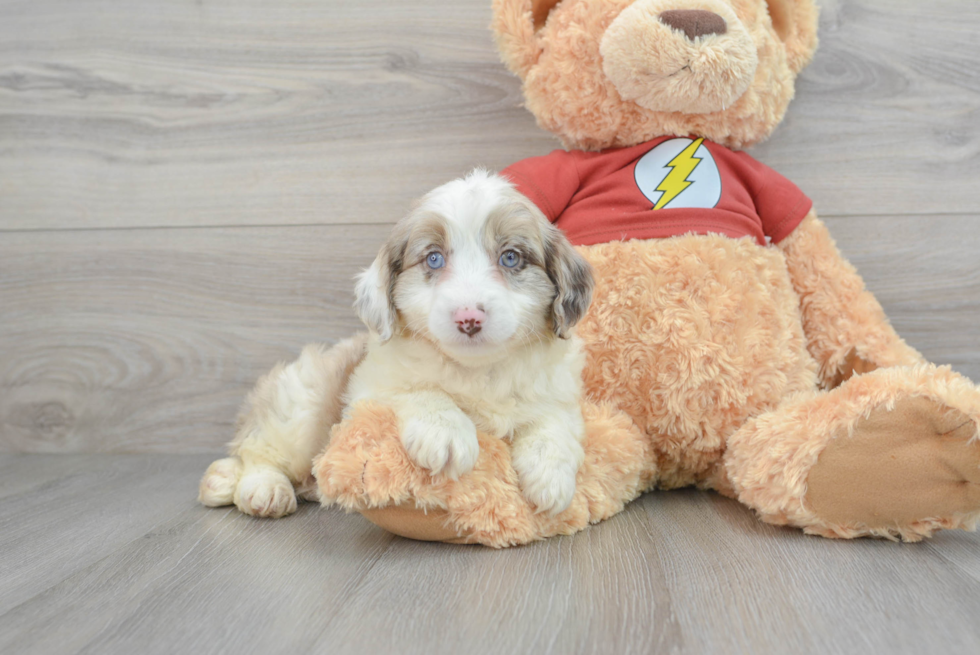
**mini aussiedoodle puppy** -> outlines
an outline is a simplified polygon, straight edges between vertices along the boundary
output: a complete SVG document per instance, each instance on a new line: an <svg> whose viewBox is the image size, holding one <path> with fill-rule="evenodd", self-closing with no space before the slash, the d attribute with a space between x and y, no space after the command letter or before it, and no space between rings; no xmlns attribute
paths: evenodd
<svg viewBox="0 0 980 655"><path fill-rule="evenodd" d="M296 494L316 498L311 470L313 458L327 445L331 426L340 420L344 408L369 399L392 407L399 420L403 444L411 459L434 474L456 478L472 469L479 453L477 430L513 441L512 460L525 496L541 511L557 515L572 502L577 471L583 458L584 425L579 405L583 356L571 330L589 306L594 281L588 264L534 205L501 177L479 170L431 191L400 221L370 268L357 278L355 309L371 332L327 351L321 346L309 346L295 363L275 368L251 393L228 458L213 462L201 482L200 501L211 506L234 504L246 514L279 517L296 510Z"/></svg>

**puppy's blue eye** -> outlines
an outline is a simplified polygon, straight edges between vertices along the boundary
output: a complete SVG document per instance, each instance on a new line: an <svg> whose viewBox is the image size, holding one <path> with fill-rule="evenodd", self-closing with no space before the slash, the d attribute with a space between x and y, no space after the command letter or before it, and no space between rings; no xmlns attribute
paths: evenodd
<svg viewBox="0 0 980 655"><path fill-rule="evenodd" d="M445 260L442 254L437 252L433 252L428 255L426 259L426 263L429 268L434 270L443 268L445 265Z"/></svg>
<svg viewBox="0 0 980 655"><path fill-rule="evenodd" d="M512 250L508 250L502 254L499 260L500 265L507 268L513 268L519 265L521 260L520 254L516 251Z"/></svg>

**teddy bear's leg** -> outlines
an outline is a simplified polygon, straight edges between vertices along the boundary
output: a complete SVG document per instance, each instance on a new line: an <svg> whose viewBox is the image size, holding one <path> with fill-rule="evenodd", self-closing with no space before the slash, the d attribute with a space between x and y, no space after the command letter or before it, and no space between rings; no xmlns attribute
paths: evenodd
<svg viewBox="0 0 980 655"><path fill-rule="evenodd" d="M786 258L786 264L794 288L800 299L800 308L809 351L818 364L821 383L826 388L834 388L853 375L866 373L882 367L911 366L926 362L922 356L903 341L891 326L881 306L865 285L855 268L841 255L825 225L812 213L779 246Z"/></svg>
<svg viewBox="0 0 980 655"><path fill-rule="evenodd" d="M204 474L199 487L199 501L208 506L236 505L242 512L256 516L279 517L292 513L297 507L297 494L306 499L317 499L315 483L312 476L312 459L325 446L331 427L340 420L342 396L351 372L363 356L367 335L358 335L329 349L319 345L308 346L296 361L286 366L278 366L259 381L246 402L246 408L240 417L236 437L229 445L229 457L215 461Z"/></svg>
<svg viewBox="0 0 980 655"><path fill-rule="evenodd" d="M980 514L980 442L976 439L980 420L980 389L947 367L921 366L882 369L852 378L830 392L813 391L794 396L774 410L751 419L729 439L725 460L726 471L739 500L756 510L765 522L802 527L806 533L842 538L872 535L916 541L942 528L973 528Z"/></svg>
<svg viewBox="0 0 980 655"><path fill-rule="evenodd" d="M370 521L392 533L412 539L456 543L478 543L494 547L516 545L559 534L571 534L617 513L656 479L657 471L647 439L628 416L608 404L583 403L583 417L585 421L584 461L578 471L574 496L568 509L555 516L534 509L521 492L508 445L502 440L479 433L479 457L473 470L456 480L433 475L410 460L400 440L398 420L390 407L367 402L352 407L350 417L334 428L330 444L313 465L323 504L360 512Z"/></svg>

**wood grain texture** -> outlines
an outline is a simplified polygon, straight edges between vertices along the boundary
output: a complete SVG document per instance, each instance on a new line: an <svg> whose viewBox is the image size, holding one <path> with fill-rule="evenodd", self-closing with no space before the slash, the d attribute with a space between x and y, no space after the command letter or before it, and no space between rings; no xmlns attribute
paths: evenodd
<svg viewBox="0 0 980 655"><path fill-rule="evenodd" d="M490 0L281 0L0 0L0 652L5 653L564 653L980 653L980 539L967 533L945 533L919 546L876 541L832 542L761 524L738 503L692 490L645 495L615 518L575 536L505 551L401 541L354 516L309 505L280 522L197 506L193 493L208 456L171 454L216 452L230 436L237 407L258 376L311 341L334 341L361 327L350 310L352 275L366 264L411 199L478 163L495 169L556 146L521 106L520 84L499 65L487 28ZM910 344L980 381L980 213L980 4L972 0L821 0L821 51L799 80L797 99L775 137L752 152L803 188Z"/></svg>
<svg viewBox="0 0 980 655"><path fill-rule="evenodd" d="M85 227L376 223L395 220L411 198L479 163L495 169L557 146L521 107L520 84L499 65L490 35L488 0L460 0L448 5L434 0L345 0L264 2L258 0L115 2L108 0L6 0L0 8L0 230ZM980 172L980 75L977 71L980 4L966 0L937 0L924 9L920 2L884 0L824 0L821 24L822 50L800 79L798 96L777 136L753 153L810 193L825 216L974 212L980 199L975 182Z"/></svg>
<svg viewBox="0 0 980 655"><path fill-rule="evenodd" d="M340 340L362 327L351 311L352 275L371 261L389 228L381 225L145 230L110 230L8 233L0 241L0 304L5 310L0 332L0 450L34 452L215 452L230 438L237 409L256 379L278 361L292 359L307 342ZM903 336L933 361L950 365L980 381L980 274L974 254L980 249L980 234L975 216L916 217L900 216L827 219L847 256L855 263Z"/></svg>
<svg viewBox="0 0 980 655"><path fill-rule="evenodd" d="M295 228L284 231L268 228L199 230L97 231L10 234L0 241L0 305L10 308L0 326L0 438L4 449L47 452L110 451L214 452L230 438L233 418L246 390L277 361L293 359L305 342L337 340L363 328L352 312L352 276L370 262L389 226Z"/></svg>
<svg viewBox="0 0 980 655"><path fill-rule="evenodd" d="M753 155L793 180L815 200L818 211L824 216L974 213L980 200L980 189L975 182L980 176L980 81L977 64L980 41L980 3L963 0L938 0L924 3L913 0L817 0L821 10L819 34L821 45L813 62L799 77L796 97L783 123L769 142L753 150Z"/></svg>
<svg viewBox="0 0 980 655"><path fill-rule="evenodd" d="M444 2L384 0L267 3L258 1L191 2L156 0L148 3L99 0L50 0L40 8L33 2L6 2L0 29L0 175L2 198L0 229L75 227L339 223L391 221L401 215L409 199L477 164L503 167L528 138L545 150L552 141L520 107L519 85L498 61L489 35L489 3L482 0L455 1L450 12Z"/></svg>
<svg viewBox="0 0 980 655"><path fill-rule="evenodd" d="M215 452L231 437L236 410L257 378L278 361L292 359L308 341L336 341L362 328L351 310L351 276L370 262L388 231L388 225L229 229L115 230L10 233L0 243L0 306L9 308L0 329L0 403L0 450L33 452ZM900 334L933 361L949 365L980 381L980 273L973 254L980 249L980 233L974 216L898 217L827 219L831 229L884 306Z"/></svg>
<svg viewBox="0 0 980 655"><path fill-rule="evenodd" d="M0 615L61 581L75 572L100 560L131 541L142 537L157 525L164 524L191 504L201 468L208 465L207 457L128 456L104 457L93 455L41 458L23 455L5 455L0 460L0 552L3 556L0 571Z"/></svg>
<svg viewBox="0 0 980 655"><path fill-rule="evenodd" d="M253 519L231 510L196 507L186 484L204 468L201 456L103 456L1 455L0 474L15 469L39 484L0 491L0 528L5 564L0 570L0 653L320 653L632 653L973 653L980 649L980 578L963 572L980 570L979 536L947 532L924 544L904 545L881 541L830 541L759 523L745 507L715 495L691 490L647 494L614 518L577 535L504 551L414 542L390 536L358 516L304 504L295 516L280 520ZM26 571L38 578L32 589L22 585ZM100 479L101 496L84 490Z"/></svg>

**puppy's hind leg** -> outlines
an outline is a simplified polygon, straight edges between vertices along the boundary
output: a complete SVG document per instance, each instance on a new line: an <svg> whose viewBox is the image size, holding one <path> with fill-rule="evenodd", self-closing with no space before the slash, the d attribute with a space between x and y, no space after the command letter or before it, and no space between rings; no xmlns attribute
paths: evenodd
<svg viewBox="0 0 980 655"><path fill-rule="evenodd" d="M364 356L367 340L366 335L357 335L328 349L321 345L307 346L297 360L286 366L279 365L259 381L249 396L239 420L235 439L228 445L230 457L214 461L201 480L199 501L208 506L235 504L243 513L265 517L282 517L296 510L297 492L305 499L313 498L312 460L327 444L331 427L341 419L343 396L351 373Z"/></svg>

